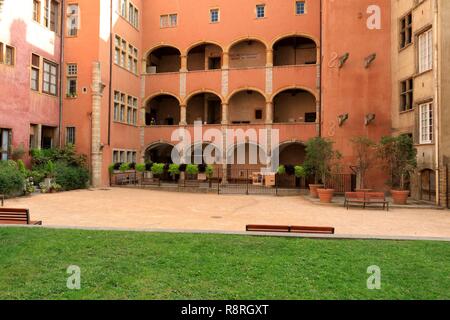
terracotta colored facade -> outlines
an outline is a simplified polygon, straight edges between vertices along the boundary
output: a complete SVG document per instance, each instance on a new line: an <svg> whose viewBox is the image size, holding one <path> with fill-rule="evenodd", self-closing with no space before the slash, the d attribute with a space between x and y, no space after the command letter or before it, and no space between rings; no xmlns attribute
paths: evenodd
<svg viewBox="0 0 450 320"><path fill-rule="evenodd" d="M319 1L267 0L263 9L258 1L222 0L197 0L194 7L190 1L139 1L79 0L64 2L64 62L61 68L63 83L62 141L72 141L74 132L77 151L89 155L92 172L92 181L95 186L107 185L109 181L108 166L114 161L130 161L159 160L175 143L171 138L174 129L181 127L193 132L193 121L201 121L206 128L223 132L227 129L279 129L281 163L301 164L304 156L303 143L310 138L320 135L333 139L343 155L343 172L349 172L354 160L350 139L355 136L366 135L375 140L391 133L391 4L389 0L361 0ZM379 170L372 170L368 187L384 189L384 178ZM30 94L28 85L23 87L24 94Z"/></svg>

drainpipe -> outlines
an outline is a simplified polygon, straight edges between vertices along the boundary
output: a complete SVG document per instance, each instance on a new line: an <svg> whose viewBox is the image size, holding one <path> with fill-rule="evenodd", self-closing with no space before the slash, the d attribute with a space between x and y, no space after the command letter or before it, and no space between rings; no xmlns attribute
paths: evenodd
<svg viewBox="0 0 450 320"><path fill-rule="evenodd" d="M65 70L64 65L64 52L65 30L64 26L65 8L65 0L61 0L61 16L60 21L61 25L60 44L60 61L59 84L59 131L58 129L59 135L58 139L60 148L63 144L63 89L63 70Z"/></svg>
<svg viewBox="0 0 450 320"><path fill-rule="evenodd" d="M322 135L322 117L323 101L322 82L323 60L323 0L320 0L320 43L319 72L319 100L320 98L319 105L318 117L319 125L319 130L318 134L320 138Z"/></svg>
<svg viewBox="0 0 450 320"><path fill-rule="evenodd" d="M436 185L436 204L440 205L440 146L440 128L439 126L441 117L440 98L440 75L439 68L440 70L439 59L440 51L439 44L440 38L439 11L438 0L433 0L433 41L434 45L433 64L434 95L434 102L433 106L435 134L434 136L435 142L435 155L436 177L435 181Z"/></svg>
<svg viewBox="0 0 450 320"><path fill-rule="evenodd" d="M109 61L109 88L108 107L109 105L108 114L108 134L107 145L110 146L111 142L111 119L112 111L111 113L112 105L112 85L113 63L113 37L114 39L113 30L113 0L110 0L110 49L109 56L110 54Z"/></svg>

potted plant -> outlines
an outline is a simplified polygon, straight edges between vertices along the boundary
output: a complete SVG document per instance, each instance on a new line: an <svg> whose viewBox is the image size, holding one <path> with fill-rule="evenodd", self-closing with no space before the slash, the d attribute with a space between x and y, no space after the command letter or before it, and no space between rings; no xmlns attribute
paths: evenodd
<svg viewBox="0 0 450 320"><path fill-rule="evenodd" d="M180 173L179 167L181 167L177 164L170 164L169 167L168 171L173 180L176 180L176 178Z"/></svg>
<svg viewBox="0 0 450 320"><path fill-rule="evenodd" d="M153 176L155 176L159 178L164 174L164 170L165 164L159 163L154 163L152 166L151 170L153 174Z"/></svg>
<svg viewBox="0 0 450 320"><path fill-rule="evenodd" d="M209 186L211 189L212 185L212 178L214 173L214 169L212 165L207 165L205 173L209 181Z"/></svg>
<svg viewBox="0 0 450 320"><path fill-rule="evenodd" d="M140 164L136 164L135 169L136 171L140 173L139 178L140 183L142 184L142 182L145 170L146 170L146 165L142 163L138 163Z"/></svg>
<svg viewBox="0 0 450 320"><path fill-rule="evenodd" d="M368 171L373 165L375 158L376 153L374 152L376 148L376 144L371 140L367 137L362 136L351 139L356 157L356 166L352 167L357 175L357 185L356 192L369 192L373 190L366 187L366 176Z"/></svg>
<svg viewBox="0 0 450 320"><path fill-rule="evenodd" d="M186 172L188 179L193 180L195 180L197 175L199 171L198 170L198 166L194 164L188 164L186 167Z"/></svg>
<svg viewBox="0 0 450 320"><path fill-rule="evenodd" d="M123 173L124 173L130 169L129 164L130 163L122 163L119 168L120 172Z"/></svg>
<svg viewBox="0 0 450 320"><path fill-rule="evenodd" d="M283 175L286 174L286 170L284 165L280 165L277 170L277 174L279 175Z"/></svg>
<svg viewBox="0 0 450 320"><path fill-rule="evenodd" d="M150 179L154 178L153 177L153 173L152 170L153 162L146 162L145 165L145 175L144 173L145 178Z"/></svg>
<svg viewBox="0 0 450 320"><path fill-rule="evenodd" d="M379 147L379 157L384 161L384 165L390 175L387 183L391 188L391 194L395 204L405 205L409 196L410 191L407 188L411 174L412 174L417 166L417 150L414 148L412 138L406 135L400 135L396 137L382 137Z"/></svg>
<svg viewBox="0 0 450 320"><path fill-rule="evenodd" d="M341 159L341 154L333 149L333 141L321 137L317 137L309 140L306 144L306 156L304 164L308 172L314 176L315 184L309 186L310 188L310 193L312 197L319 197L321 202L327 203L331 203L334 193L334 189L326 188L328 180L331 178L333 168L336 164L336 160ZM318 184L320 180L323 184Z"/></svg>
<svg viewBox="0 0 450 320"><path fill-rule="evenodd" d="M55 166L53 162L54 161L49 160L46 165L45 170L45 174L44 184L47 188L49 190L52 184L55 176Z"/></svg>

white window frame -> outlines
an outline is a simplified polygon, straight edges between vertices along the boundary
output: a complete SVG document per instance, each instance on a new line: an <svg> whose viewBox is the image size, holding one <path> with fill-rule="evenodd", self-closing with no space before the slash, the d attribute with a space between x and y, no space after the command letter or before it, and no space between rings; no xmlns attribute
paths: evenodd
<svg viewBox="0 0 450 320"><path fill-rule="evenodd" d="M296 15L302 15L306 14L306 1L302 0L304 1L298 0L300 1L295 1L295 9ZM299 10L300 9L299 5L303 5L303 11Z"/></svg>
<svg viewBox="0 0 450 320"><path fill-rule="evenodd" d="M418 35L418 55L419 73L425 72L433 68L433 37L432 28Z"/></svg>
<svg viewBox="0 0 450 320"><path fill-rule="evenodd" d="M266 16L266 5L264 4L260 4L256 5L256 18L259 19L264 19ZM261 8L262 10L262 11L260 10ZM259 14L263 13L262 14L262 15Z"/></svg>
<svg viewBox="0 0 450 320"><path fill-rule="evenodd" d="M433 143L434 134L433 129L434 131L434 123L433 104L434 103L430 102L419 105L419 126L420 144L429 144Z"/></svg>
<svg viewBox="0 0 450 320"><path fill-rule="evenodd" d="M213 8L211 9L210 10L210 23L219 23L220 21L220 9L218 8Z"/></svg>

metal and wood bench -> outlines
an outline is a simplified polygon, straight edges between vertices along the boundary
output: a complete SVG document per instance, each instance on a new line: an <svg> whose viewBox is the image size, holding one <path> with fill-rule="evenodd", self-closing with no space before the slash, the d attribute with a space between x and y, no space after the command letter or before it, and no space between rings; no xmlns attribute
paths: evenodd
<svg viewBox="0 0 450 320"><path fill-rule="evenodd" d="M366 204L365 201L366 197L365 192L346 192L345 195L344 205L347 209L348 211L350 204L362 204L364 208Z"/></svg>
<svg viewBox="0 0 450 320"><path fill-rule="evenodd" d="M27 209L5 208L0 208L0 224L27 225L42 225L42 221L31 221L30 218L29 210Z"/></svg>
<svg viewBox="0 0 450 320"><path fill-rule="evenodd" d="M345 197L344 206L349 209L350 204L357 204L362 205L364 209L368 206L375 204L383 204L383 210L387 209L389 212L389 201L387 201L384 192L346 192Z"/></svg>
<svg viewBox="0 0 450 320"><path fill-rule="evenodd" d="M246 232L267 232L290 233L314 234L335 234L335 228L329 227L320 227L298 226L276 225L246 225Z"/></svg>
<svg viewBox="0 0 450 320"><path fill-rule="evenodd" d="M386 197L384 193L382 192L369 192L367 193L366 194L366 206L369 205L376 204L383 205L383 210L387 209L388 212L389 210L389 201L386 200Z"/></svg>

